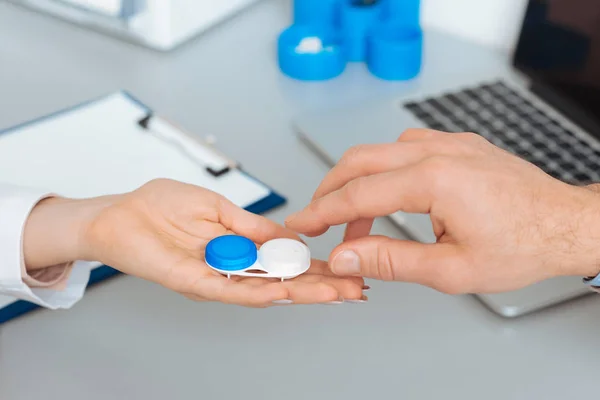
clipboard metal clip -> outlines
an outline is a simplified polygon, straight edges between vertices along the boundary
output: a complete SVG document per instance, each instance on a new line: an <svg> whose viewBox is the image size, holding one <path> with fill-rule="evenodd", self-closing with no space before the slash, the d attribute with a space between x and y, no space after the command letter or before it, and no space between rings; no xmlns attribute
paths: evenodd
<svg viewBox="0 0 600 400"><path fill-rule="evenodd" d="M213 136L204 140L198 136L188 132L179 126L162 117L149 113L138 121L138 125L146 131L151 133L156 137L178 147L179 149L196 162L201 164L213 176L218 177L225 174L231 170L239 168L239 163L230 159L214 147L216 140Z"/></svg>

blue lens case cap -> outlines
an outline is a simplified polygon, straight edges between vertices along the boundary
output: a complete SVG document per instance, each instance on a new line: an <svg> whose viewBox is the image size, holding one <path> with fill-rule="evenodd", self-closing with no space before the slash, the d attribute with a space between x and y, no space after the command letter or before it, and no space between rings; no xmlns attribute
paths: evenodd
<svg viewBox="0 0 600 400"><path fill-rule="evenodd" d="M257 260L258 254L256 245L250 240L241 236L231 235L227 235L216 238L210 241L206 247L205 254L206 262L212 267L219 270L228 271L237 271L244 270L252 266Z"/></svg>

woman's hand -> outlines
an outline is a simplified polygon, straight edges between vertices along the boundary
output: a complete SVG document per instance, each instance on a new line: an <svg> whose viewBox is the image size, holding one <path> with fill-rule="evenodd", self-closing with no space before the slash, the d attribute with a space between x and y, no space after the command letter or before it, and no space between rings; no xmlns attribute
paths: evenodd
<svg viewBox="0 0 600 400"><path fill-rule="evenodd" d="M251 307L266 307L271 305L293 303L300 304L338 302L342 300L362 300L363 278L341 278L333 275L324 262L314 261L309 272L295 279L282 282L260 278L225 277L209 268L204 261L204 250L209 240L225 234L236 234L248 237L259 245L271 239L282 237L299 239L295 234L265 218L243 210L216 193L191 185L169 180L155 180L130 193L85 200L75 200L55 198L45 200L34 209L26 226L24 243L26 264L29 269L37 269L74 260L99 261L125 273L155 282L195 300L230 303Z"/></svg>
<svg viewBox="0 0 600 400"><path fill-rule="evenodd" d="M310 236L321 235L331 226L348 223L345 241L331 253L330 266L340 276L357 276L420 283L447 293L489 293L514 290L556 276L594 276L600 272L600 197L593 187L575 187L556 180L535 166L500 149L475 134L448 134L426 130L410 130L401 135L397 143L360 146L349 151L328 175L317 190L311 204L287 221L287 227ZM426 244L369 235L373 218L388 215L398 211L430 215L438 243Z"/></svg>

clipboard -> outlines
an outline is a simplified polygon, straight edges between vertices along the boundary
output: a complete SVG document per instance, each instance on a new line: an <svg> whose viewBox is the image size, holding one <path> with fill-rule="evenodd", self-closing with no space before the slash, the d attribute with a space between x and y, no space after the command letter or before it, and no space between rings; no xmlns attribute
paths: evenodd
<svg viewBox="0 0 600 400"><path fill-rule="evenodd" d="M286 198L242 169L237 163L228 159L198 135L191 134L172 124L151 126L147 121L158 119L150 108L126 91L120 91L0 131L0 182L38 188L72 198L83 198L128 192L155 178L168 178L204 187L222 195L237 205L255 214L262 214L286 203ZM0 325L40 307L32 303L0 296ZM109 266L99 264L91 271L88 288L121 273ZM213 164L221 161L227 165L219 171L210 170L210 160L200 159L204 154L212 159Z"/></svg>

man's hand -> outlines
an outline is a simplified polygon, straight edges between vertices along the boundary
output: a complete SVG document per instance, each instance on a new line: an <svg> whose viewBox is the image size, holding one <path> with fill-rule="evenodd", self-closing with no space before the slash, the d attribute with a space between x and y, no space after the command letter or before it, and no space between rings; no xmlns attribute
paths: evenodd
<svg viewBox="0 0 600 400"><path fill-rule="evenodd" d="M204 250L209 240L225 234L236 234L248 237L259 246L269 240L281 237L299 239L295 234L268 219L243 210L216 193L195 186L168 180L155 180L130 193L86 200L50 199L43 202L34 209L26 226L24 239L25 261L28 269L32 270L70 261L80 260L99 261L125 273L155 282L198 301L215 301L253 307L267 307L275 304L292 302L298 304L337 302L341 300L362 300L363 278L340 278L331 273L324 262L315 261L307 273L295 279L283 282L271 279L234 277L230 280L209 268L204 262Z"/></svg>
<svg viewBox="0 0 600 400"><path fill-rule="evenodd" d="M339 276L362 276L385 280L408 281L426 285L446 293L489 293L513 290L556 276L594 276L600 272L600 196L590 187L574 187L554 179L535 166L492 145L481 137L473 134L449 134L426 130L410 130L401 135L397 143L359 146L349 151L327 176L317 190L310 205L287 220L287 227L312 237L322 234L331 226L347 223L345 241L331 253L330 266ZM388 215L398 211L429 215L438 241L434 244L424 244L369 235L373 218Z"/></svg>

